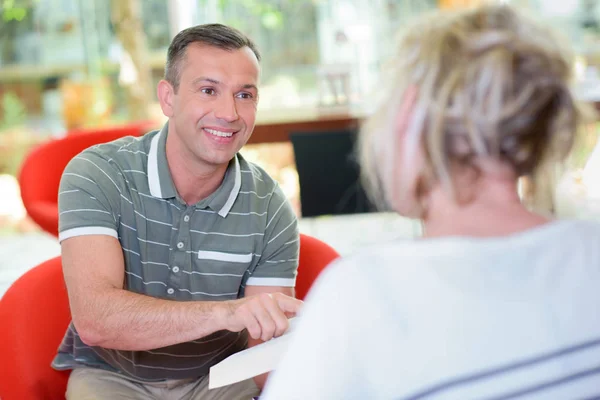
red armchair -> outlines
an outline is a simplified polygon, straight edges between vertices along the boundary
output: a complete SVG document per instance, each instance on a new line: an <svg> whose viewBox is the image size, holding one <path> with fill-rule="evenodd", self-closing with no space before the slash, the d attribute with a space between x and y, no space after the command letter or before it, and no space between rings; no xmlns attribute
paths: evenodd
<svg viewBox="0 0 600 400"><path fill-rule="evenodd" d="M0 320L3 324L0 333L0 399L5 400L42 399L47 400L64 399L69 371L55 371L50 365L71 319L67 293L62 273L61 258L56 257L33 268L13 283L0 301ZM300 234L300 256L296 289L296 298L303 299L315 279L328 264L339 256L335 250L325 243L308 235Z"/></svg>
<svg viewBox="0 0 600 400"><path fill-rule="evenodd" d="M84 130L72 131L65 138L51 140L42 144L35 148L28 154L23 163L18 177L22 201L29 216L45 231L58 237L58 190L62 172L71 159L85 149L96 144L108 142L126 136L139 136L153 128L155 124L150 122L143 122L133 124L95 130Z"/></svg>
<svg viewBox="0 0 600 400"><path fill-rule="evenodd" d="M52 400L65 398L66 385L69 373L56 371L49 366L70 321L70 313L67 293L62 274L60 257L56 257L30 270L12 284L0 301L0 320L3 324L0 333L0 399L5 400L38 399Z"/></svg>
<svg viewBox="0 0 600 400"><path fill-rule="evenodd" d="M327 265L340 256L336 250L324 242L314 237L304 234L300 234L300 249L298 273L295 290L296 294L296 298L303 300L314 282Z"/></svg>

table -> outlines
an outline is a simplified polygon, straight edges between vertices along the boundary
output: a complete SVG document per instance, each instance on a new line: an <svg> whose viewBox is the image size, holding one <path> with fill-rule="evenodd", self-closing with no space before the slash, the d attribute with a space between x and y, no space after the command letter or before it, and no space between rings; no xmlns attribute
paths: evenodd
<svg viewBox="0 0 600 400"><path fill-rule="evenodd" d="M301 232L317 238L327 243L344 256L349 255L365 247L372 245L399 239L410 239L421 236L422 228L420 220L406 218L394 213L365 213L356 214L299 218L299 227Z"/></svg>

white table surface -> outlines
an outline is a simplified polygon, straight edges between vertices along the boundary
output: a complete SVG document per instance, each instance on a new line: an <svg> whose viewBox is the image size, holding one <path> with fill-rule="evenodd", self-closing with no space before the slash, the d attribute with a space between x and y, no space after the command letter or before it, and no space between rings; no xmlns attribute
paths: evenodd
<svg viewBox="0 0 600 400"><path fill-rule="evenodd" d="M327 243L343 255L348 255L361 248L369 245L401 238L411 238L418 237L421 233L421 221L406 218L393 213L365 213L363 214L356 214L303 218L299 219L299 227L301 232L315 237Z"/></svg>

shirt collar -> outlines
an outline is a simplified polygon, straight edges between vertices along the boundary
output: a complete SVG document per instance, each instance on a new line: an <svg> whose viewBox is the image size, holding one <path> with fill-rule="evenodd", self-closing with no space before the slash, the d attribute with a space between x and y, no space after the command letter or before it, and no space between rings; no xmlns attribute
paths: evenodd
<svg viewBox="0 0 600 400"><path fill-rule="evenodd" d="M159 132L152 138L149 151L147 171L148 175L148 182L150 193L153 197L165 199L176 197L177 194L169 169L166 156L166 140L168 132L168 124L167 122Z"/></svg>
<svg viewBox="0 0 600 400"><path fill-rule="evenodd" d="M214 211L218 212L221 217L226 217L231 209L240 191L241 185L241 171L238 156L237 154L230 162L222 182L217 190L205 199L196 204L196 208L209 208Z"/></svg>
<svg viewBox="0 0 600 400"><path fill-rule="evenodd" d="M148 176L148 182L150 193L153 197L165 199L177 197L177 193L169 170L166 155L166 140L168 133L168 122L163 127L151 140L147 166ZM232 208L241 188L241 171L237 153L229 164L222 183L215 192L195 205L198 208L209 208L217 212L222 217L226 217Z"/></svg>

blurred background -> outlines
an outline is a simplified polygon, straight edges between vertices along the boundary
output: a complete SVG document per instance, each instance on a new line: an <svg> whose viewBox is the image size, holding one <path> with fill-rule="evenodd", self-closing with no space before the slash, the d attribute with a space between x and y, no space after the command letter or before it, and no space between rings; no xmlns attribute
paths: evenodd
<svg viewBox="0 0 600 400"><path fill-rule="evenodd" d="M301 228L331 243L343 253L349 252L369 236L372 241L391 235L412 236L419 233L419 224L386 214L372 213L359 192L351 210L342 210L338 205L328 210L308 209L310 188L302 190L302 165L316 160L324 146L347 157L349 142L334 141L319 145L314 141L295 146L294 133L352 132L369 112L378 88L381 67L393 50L395 32L416 16L437 8L450 9L478 4L473 0L0 0L0 259L18 274L26 266L59 252L55 237L44 232L28 215L20 194L19 176L24 160L37 147L50 141L101 129L137 124L147 130L159 128L165 120L158 107L155 88L163 73L167 47L175 34L185 28L199 23L220 22L238 28L256 42L263 55L258 122L252 140L242 151L247 158L258 163L279 181L301 219ZM600 100L600 4L595 0L506 0L526 9L558 29L571 41L577 53L576 87L579 97L593 103ZM600 213L595 200L600 194L600 155L595 155L598 127L591 123L565 166L557 167L559 178L538 184L545 192L540 204L560 216L593 218ZM357 214L354 218L334 219L333 214ZM323 171L342 167L323 162ZM333 179L327 172L322 179ZM348 179L357 179L353 171ZM335 199L347 197L347 191Z"/></svg>

